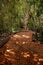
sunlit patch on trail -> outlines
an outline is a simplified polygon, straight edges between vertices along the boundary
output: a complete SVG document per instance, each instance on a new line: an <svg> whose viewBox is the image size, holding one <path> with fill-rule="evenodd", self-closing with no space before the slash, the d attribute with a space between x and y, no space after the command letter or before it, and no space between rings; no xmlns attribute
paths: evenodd
<svg viewBox="0 0 43 65"><path fill-rule="evenodd" d="M15 53L14 49L7 49L4 54L5 58L10 61L15 61L15 59L14 58L16 53Z"/></svg>
<svg viewBox="0 0 43 65"><path fill-rule="evenodd" d="M8 53L12 54L16 54L12 51Z"/></svg>
<svg viewBox="0 0 43 65"><path fill-rule="evenodd" d="M22 52L21 55L22 53L23 57L28 58L26 57L30 57L30 54L27 52Z"/></svg>
<svg viewBox="0 0 43 65"><path fill-rule="evenodd" d="M25 38L30 38L30 36L24 35L21 36Z"/></svg>
<svg viewBox="0 0 43 65"><path fill-rule="evenodd" d="M40 62L37 62L38 65L40 65Z"/></svg>
<svg viewBox="0 0 43 65"><path fill-rule="evenodd" d="M8 52L10 52L10 50L5 50Z"/></svg>
<svg viewBox="0 0 43 65"><path fill-rule="evenodd" d="M16 53L12 50L14 49L8 49L7 48L6 53L14 54Z"/></svg>
<svg viewBox="0 0 43 65"><path fill-rule="evenodd" d="M16 40L16 44L19 44L18 40L17 42Z"/></svg>
<svg viewBox="0 0 43 65"><path fill-rule="evenodd" d="M9 58L6 59L10 61L15 61L15 59Z"/></svg>
<svg viewBox="0 0 43 65"><path fill-rule="evenodd" d="M25 42L21 43L23 44L27 43Z"/></svg>
<svg viewBox="0 0 43 65"><path fill-rule="evenodd" d="M36 54L33 54L34 59L32 60L36 61L40 61L39 60L38 54L34 53Z"/></svg>
<svg viewBox="0 0 43 65"><path fill-rule="evenodd" d="M8 46L6 51L8 52L13 51L13 49L9 49Z"/></svg>
<svg viewBox="0 0 43 65"><path fill-rule="evenodd" d="M32 59L35 61L38 61L38 59L36 58Z"/></svg>
<svg viewBox="0 0 43 65"><path fill-rule="evenodd" d="M9 57L9 55L8 54L4 54L5 57Z"/></svg>
<svg viewBox="0 0 43 65"><path fill-rule="evenodd" d="M13 37L18 38L23 38L19 35L13 35Z"/></svg>
<svg viewBox="0 0 43 65"><path fill-rule="evenodd" d="M21 36L16 34L17 35L13 35L13 37L18 38L30 38L30 36L24 35Z"/></svg>
<svg viewBox="0 0 43 65"><path fill-rule="evenodd" d="M39 61L43 61L43 58L39 58Z"/></svg>
<svg viewBox="0 0 43 65"><path fill-rule="evenodd" d="M38 57L38 54L33 54L34 57Z"/></svg>

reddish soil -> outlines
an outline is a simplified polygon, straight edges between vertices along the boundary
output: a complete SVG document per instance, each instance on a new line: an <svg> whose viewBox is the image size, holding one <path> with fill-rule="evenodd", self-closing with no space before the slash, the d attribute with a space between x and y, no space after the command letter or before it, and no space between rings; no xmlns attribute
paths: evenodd
<svg viewBox="0 0 43 65"><path fill-rule="evenodd" d="M1 48L0 49L0 65L43 65L43 44L38 43L34 42L32 42L32 34L35 32L29 31L26 32L25 30L24 32L20 32L16 34L12 34L10 40Z"/></svg>

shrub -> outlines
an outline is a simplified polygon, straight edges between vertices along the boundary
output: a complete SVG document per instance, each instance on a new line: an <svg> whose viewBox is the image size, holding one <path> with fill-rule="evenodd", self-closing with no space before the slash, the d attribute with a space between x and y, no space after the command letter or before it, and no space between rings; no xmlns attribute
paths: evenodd
<svg viewBox="0 0 43 65"><path fill-rule="evenodd" d="M36 28L35 34L33 34L33 41L40 41L40 43L43 43L43 23L40 23L40 25L38 24Z"/></svg>
<svg viewBox="0 0 43 65"><path fill-rule="evenodd" d="M35 30L35 23L33 19L31 19L33 18L29 19L29 21L27 25L27 28L30 30Z"/></svg>
<svg viewBox="0 0 43 65"><path fill-rule="evenodd" d="M20 22L22 21L18 18L19 19L16 19L13 26L15 32L16 31L20 31L23 27L24 26L23 22Z"/></svg>

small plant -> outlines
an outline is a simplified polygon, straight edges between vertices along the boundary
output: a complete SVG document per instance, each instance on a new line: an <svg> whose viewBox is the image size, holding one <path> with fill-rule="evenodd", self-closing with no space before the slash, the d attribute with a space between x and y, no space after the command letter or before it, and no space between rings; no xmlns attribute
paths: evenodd
<svg viewBox="0 0 43 65"><path fill-rule="evenodd" d="M36 32L35 30L35 34L33 34L33 41L40 41L40 43L43 43L43 26L41 22L39 26L37 26Z"/></svg>
<svg viewBox="0 0 43 65"><path fill-rule="evenodd" d="M28 24L27 23L27 28L30 30L35 30L35 23L33 19L31 18L30 17Z"/></svg>
<svg viewBox="0 0 43 65"><path fill-rule="evenodd" d="M14 31L19 31L23 28L24 24L19 20L18 21L14 23L13 27Z"/></svg>

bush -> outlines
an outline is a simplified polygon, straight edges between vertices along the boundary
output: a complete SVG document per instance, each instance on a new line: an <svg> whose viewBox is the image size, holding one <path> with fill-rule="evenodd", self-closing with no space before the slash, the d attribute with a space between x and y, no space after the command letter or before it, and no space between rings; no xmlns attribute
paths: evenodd
<svg viewBox="0 0 43 65"><path fill-rule="evenodd" d="M33 41L40 41L40 43L43 43L43 23L40 23L40 25L38 24L36 28L35 34L33 34L33 39L32 37Z"/></svg>
<svg viewBox="0 0 43 65"><path fill-rule="evenodd" d="M27 28L30 30L35 30L35 23L33 19L31 19L33 18L29 19L29 21L27 25Z"/></svg>
<svg viewBox="0 0 43 65"><path fill-rule="evenodd" d="M20 31L23 27L24 25L22 21L21 23L21 20L19 18L17 19L16 20L14 23L13 27L14 31ZM19 19L19 20L18 21L18 19Z"/></svg>

